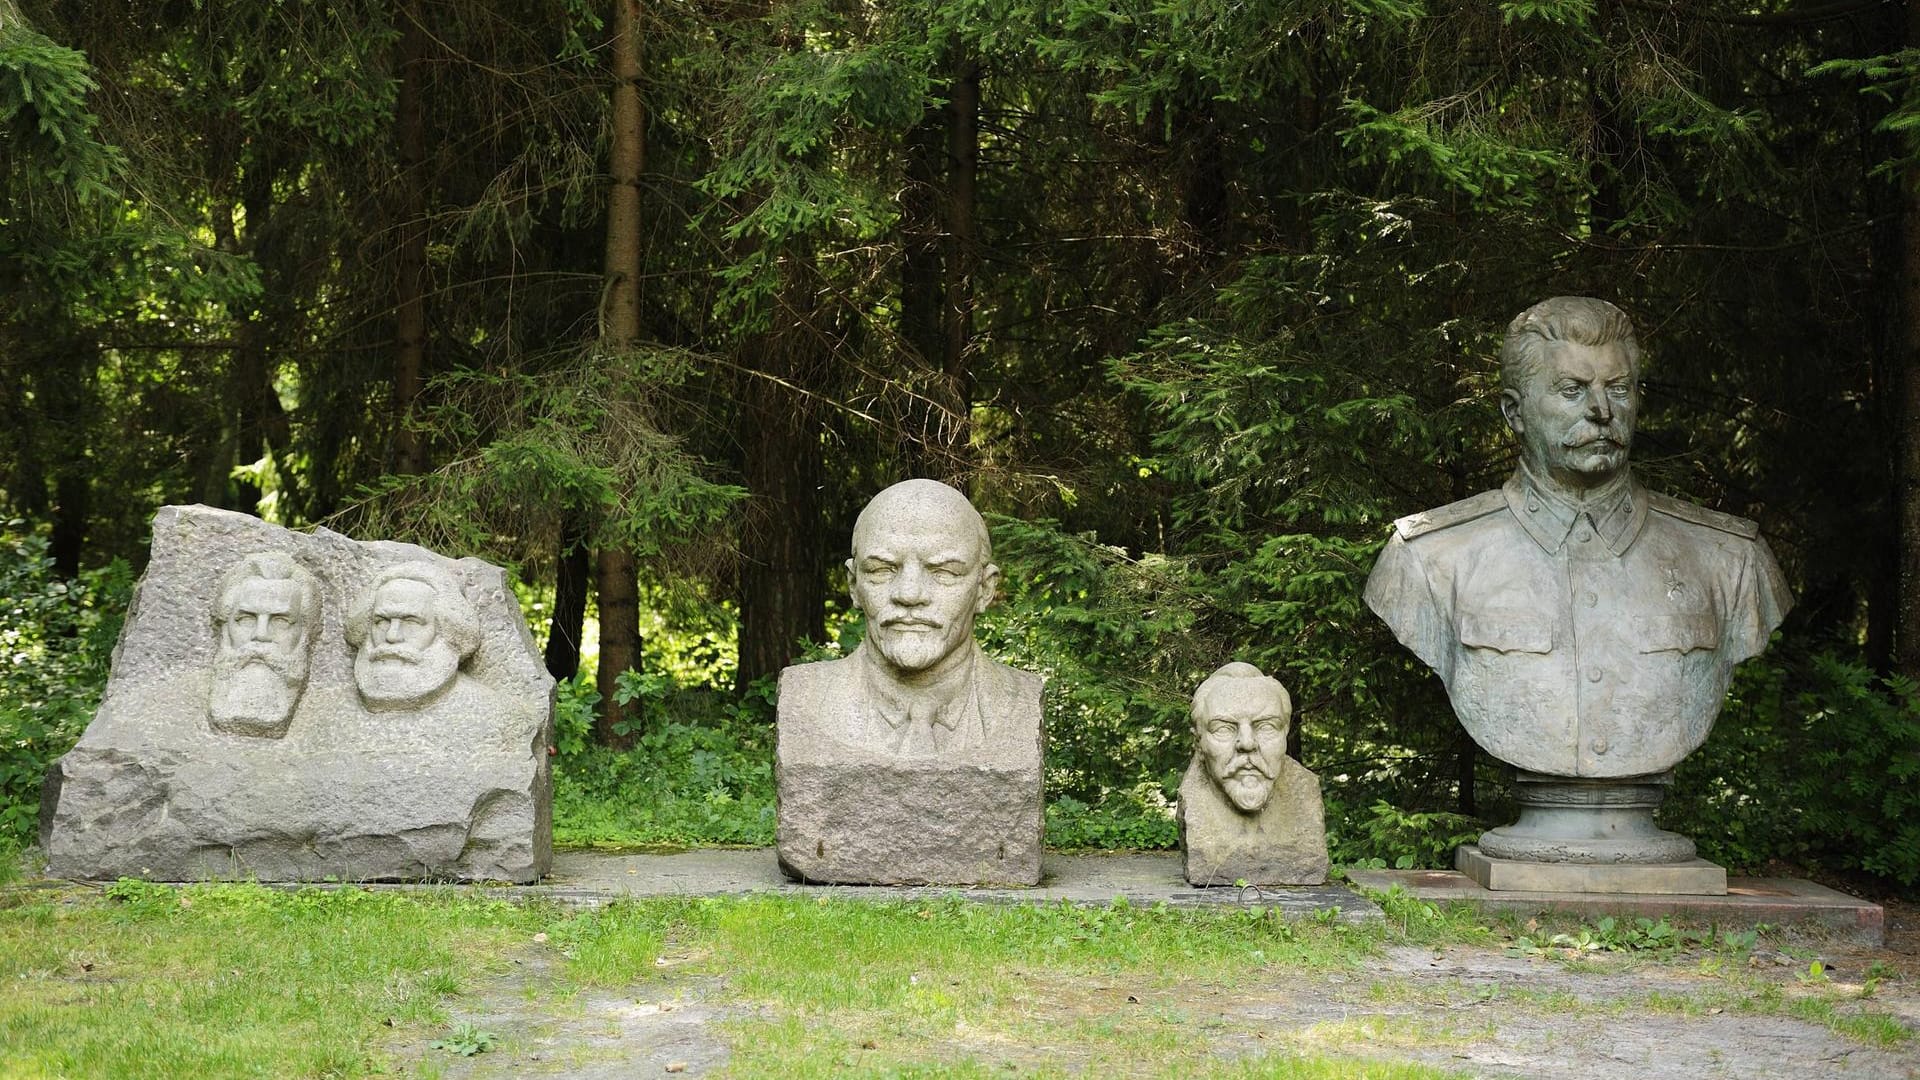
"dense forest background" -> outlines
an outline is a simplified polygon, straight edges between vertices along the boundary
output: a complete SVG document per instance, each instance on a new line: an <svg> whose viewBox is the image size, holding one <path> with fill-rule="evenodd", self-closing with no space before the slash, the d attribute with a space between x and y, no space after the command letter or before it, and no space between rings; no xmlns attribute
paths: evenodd
<svg viewBox="0 0 1920 1080"><path fill-rule="evenodd" d="M1360 587L1393 518L1498 485L1514 460L1495 406L1497 336L1511 315L1549 294L1598 294L1632 314L1648 354L1638 468L1650 486L1759 521L1799 598L1771 653L1746 667L1710 744L1683 766L1665 820L1738 868L1776 861L1920 881L1920 97L1920 3L1913 0L795 0L0 0L0 520L0 741L0 832L30 836L40 772L84 727L155 508L196 501L512 565L560 694L562 834L635 836L634 800L656 836L755 841L766 831L768 680L786 663L858 640L838 570L857 508L885 483L916 474L957 483L991 516L1007 593L985 631L996 654L1049 674L1050 839L1064 844L1169 844L1165 806L1186 758L1185 697L1208 670L1237 657L1279 674L1298 702L1295 752L1326 779L1337 858L1426 863L1504 812L1504 776L1458 729L1439 686L1361 606Z"/></svg>

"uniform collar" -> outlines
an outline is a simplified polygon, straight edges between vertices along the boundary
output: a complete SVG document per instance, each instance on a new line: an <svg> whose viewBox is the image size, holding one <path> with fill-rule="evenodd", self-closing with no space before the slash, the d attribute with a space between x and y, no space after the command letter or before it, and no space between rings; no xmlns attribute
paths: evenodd
<svg viewBox="0 0 1920 1080"><path fill-rule="evenodd" d="M1502 489L1508 507L1525 532L1549 554L1561 552L1569 535L1583 522L1592 529L1615 557L1623 556L1640 534L1648 513L1648 496L1628 470L1606 488L1586 499L1571 500L1540 485L1522 462Z"/></svg>

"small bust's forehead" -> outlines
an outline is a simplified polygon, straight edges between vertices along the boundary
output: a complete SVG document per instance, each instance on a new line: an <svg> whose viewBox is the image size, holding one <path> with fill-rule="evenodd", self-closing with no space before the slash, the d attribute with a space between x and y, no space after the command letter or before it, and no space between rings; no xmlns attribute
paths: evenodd
<svg viewBox="0 0 1920 1080"><path fill-rule="evenodd" d="M1206 693L1195 712L1196 721L1222 719L1231 720L1272 718L1284 721L1288 719L1286 704L1276 684L1265 678L1230 678L1222 680Z"/></svg>

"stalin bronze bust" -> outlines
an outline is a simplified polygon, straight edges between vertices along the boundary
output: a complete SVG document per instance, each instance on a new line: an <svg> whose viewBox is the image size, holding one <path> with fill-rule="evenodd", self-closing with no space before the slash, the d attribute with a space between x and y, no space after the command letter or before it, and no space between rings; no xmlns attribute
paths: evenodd
<svg viewBox="0 0 1920 1080"><path fill-rule="evenodd" d="M1403 643L1442 678L1459 719L1483 751L1515 767L1521 820L1483 835L1480 850L1495 859L1583 863L1670 863L1694 859L1692 840L1654 827L1652 815L1677 764L1704 741L1722 702L1734 665L1761 651L1792 602L1780 572L1755 523L1644 490L1627 467L1640 393L1640 350L1627 317L1610 303L1586 297L1557 297L1537 304L1511 321L1501 353L1501 412L1520 443L1519 466L1503 488L1399 520L1368 581L1365 600Z"/></svg>

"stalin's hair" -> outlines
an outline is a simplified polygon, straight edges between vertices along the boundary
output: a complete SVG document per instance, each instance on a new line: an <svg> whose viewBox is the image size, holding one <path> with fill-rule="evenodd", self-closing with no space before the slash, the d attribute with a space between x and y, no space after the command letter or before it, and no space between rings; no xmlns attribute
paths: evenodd
<svg viewBox="0 0 1920 1080"><path fill-rule="evenodd" d="M1280 681L1265 674L1252 664L1236 661L1224 665L1213 673L1196 688L1192 698L1190 716L1197 724L1200 717L1210 709L1210 701L1216 693L1226 688L1230 682L1238 682L1240 686L1253 686L1270 694L1278 703L1279 715L1290 724L1292 713L1292 701L1289 693Z"/></svg>
<svg viewBox="0 0 1920 1080"><path fill-rule="evenodd" d="M269 551L249 554L227 571L221 579L213 610L216 622L225 623L233 619L235 608L235 593L240 585L254 579L293 581L296 597L295 621L303 622L317 617L320 610L318 586L314 576L283 552Z"/></svg>
<svg viewBox="0 0 1920 1080"><path fill-rule="evenodd" d="M358 648L368 635L373 621L372 610L376 596L384 585L397 580L411 580L428 586L433 592L436 635L445 638L464 660L477 650L481 637L478 615L455 575L440 567L426 562L410 562L391 566L379 572L350 608L345 627L345 635L349 645Z"/></svg>
<svg viewBox="0 0 1920 1080"><path fill-rule="evenodd" d="M1541 301L1520 314L1509 324L1501 352L1501 388L1523 392L1528 382L1544 363L1549 344L1567 342L1596 348L1618 343L1625 351L1633 378L1639 378L1641 352L1631 322L1619 308L1603 300L1589 297L1561 296Z"/></svg>

